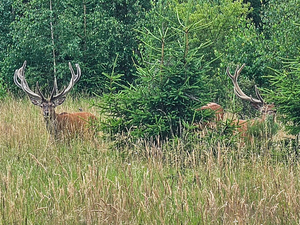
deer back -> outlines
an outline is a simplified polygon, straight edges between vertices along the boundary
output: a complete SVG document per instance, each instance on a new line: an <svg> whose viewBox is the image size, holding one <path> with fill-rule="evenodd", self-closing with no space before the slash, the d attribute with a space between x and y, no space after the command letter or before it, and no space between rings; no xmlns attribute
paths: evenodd
<svg viewBox="0 0 300 225"><path fill-rule="evenodd" d="M206 105L202 106L199 110L207 110L205 109L212 110L215 114L215 120L218 121L223 120L224 116L224 111L223 109L219 104L211 102Z"/></svg>
<svg viewBox="0 0 300 225"><path fill-rule="evenodd" d="M67 134L67 136L73 136L78 134L80 135L84 135L88 133L90 133L94 131L93 127L90 127L97 121L96 117L92 114L88 112L82 112L70 113L62 112L64 113L57 114L56 117L56 133L59 135L63 135Z"/></svg>
<svg viewBox="0 0 300 225"><path fill-rule="evenodd" d="M212 102L200 107L201 108L196 110L198 111L205 110L209 110L213 111L214 114L212 119L211 119L207 122L200 122L197 126L202 130L205 128L209 128L213 129L217 127L217 123L218 121L222 121L224 117L224 111L222 107L219 104Z"/></svg>

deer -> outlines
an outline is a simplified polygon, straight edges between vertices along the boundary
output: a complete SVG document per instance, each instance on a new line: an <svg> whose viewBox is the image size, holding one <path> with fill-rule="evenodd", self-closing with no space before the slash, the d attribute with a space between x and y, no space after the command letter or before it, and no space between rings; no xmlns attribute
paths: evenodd
<svg viewBox="0 0 300 225"><path fill-rule="evenodd" d="M244 63L241 67L237 66L234 75L231 75L229 66L227 67L226 72L228 76L231 80L234 86L234 92L237 97L243 100L248 101L254 108L260 112L260 117L255 119L249 120L245 120L241 119L235 120L230 121L229 126L233 126L236 127L237 131L244 139L247 135L247 131L249 126L253 126L256 122L260 123L265 121L268 116L273 117L273 121L275 121L276 115L276 109L274 104L269 104L265 102L258 89L255 84L255 93L257 98L254 98L245 94L240 87L238 83L238 78L242 70L245 66ZM215 114L213 120L210 121L204 124L204 127L212 128L216 127L217 122L224 120L224 112L223 107L216 103L212 102L206 105L202 106L199 110L212 110Z"/></svg>
<svg viewBox="0 0 300 225"><path fill-rule="evenodd" d="M40 107L42 111L46 127L51 136L54 136L54 139L61 139L73 137L77 135L81 135L82 136L91 132L90 123L96 123L96 117L92 114L88 112L82 112L66 113L68 112L56 113L55 108L60 105L64 103L66 96L81 77L81 70L78 64L75 64L77 70L76 75L70 62L69 63L69 68L71 72L71 79L68 86L63 88L62 92L58 92L57 83L55 78L54 83L53 89L49 98L45 98L40 89L37 81L36 86L36 92L32 91L29 86L25 78L25 70L27 62L25 60L22 67L16 70L14 74L14 83L26 93L32 103L33 104Z"/></svg>
<svg viewBox="0 0 300 225"><path fill-rule="evenodd" d="M206 122L204 122L200 123L200 128L201 130L206 127L209 128L214 128L216 127L218 122L223 121L224 117L224 110L221 105L218 104L213 102L211 102L203 106L198 109L196 109L196 111L207 110L209 110L213 112L214 113L213 117L210 121Z"/></svg>
<svg viewBox="0 0 300 225"><path fill-rule="evenodd" d="M237 126L237 129L240 134L241 132L241 136L244 137L247 135L246 133L249 126L253 126L255 122L256 122L260 123L265 121L267 117L271 116L274 122L275 120L276 122L276 108L274 104L269 104L265 102L265 101L260 94L260 93L256 85L255 86L255 93L257 98L253 98L251 95L249 96L244 93L239 86L238 81L237 81L240 74L242 70L245 66L245 62L240 68L238 64L234 74L233 76L230 72L230 68L228 67L227 66L226 72L228 76L231 80L234 86L234 92L237 97L243 100L248 101L249 101L252 106L253 107L260 112L260 117L255 119L249 120L234 120L232 123Z"/></svg>

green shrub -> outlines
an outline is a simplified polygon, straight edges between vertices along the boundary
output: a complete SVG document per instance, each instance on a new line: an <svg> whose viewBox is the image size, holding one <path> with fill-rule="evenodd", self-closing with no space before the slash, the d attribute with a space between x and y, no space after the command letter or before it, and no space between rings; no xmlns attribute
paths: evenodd
<svg viewBox="0 0 300 225"><path fill-rule="evenodd" d="M103 124L103 129L112 133L110 134L123 133L130 133L131 136L138 138L152 138L158 136L163 139L182 135L183 127L201 119L201 112L196 110L201 104L205 104L209 101L214 89L209 74L210 66L210 62L204 62L204 49L210 45L210 42L204 42L198 45L189 45L190 35L190 31L194 29L201 29L207 25L200 22L194 23L190 23L188 19L183 21L175 16L177 12L174 12L167 7L160 10L166 17L157 14L153 15L153 20L158 22L150 28L146 28L141 32L141 52L143 60L137 67L137 72L135 82L127 87L119 93L115 93L114 85L116 86L119 81L119 76L112 73L110 79L110 93L104 94L102 102L100 106L102 110L108 117Z"/></svg>
<svg viewBox="0 0 300 225"><path fill-rule="evenodd" d="M281 116L279 117L285 124L288 130L293 134L298 134L300 131L300 101L299 103L300 95L300 68L299 57L294 60L290 60L286 61L285 66L283 72L276 71L275 75L269 76L272 85L274 90L269 93L270 99L276 103L277 109Z"/></svg>

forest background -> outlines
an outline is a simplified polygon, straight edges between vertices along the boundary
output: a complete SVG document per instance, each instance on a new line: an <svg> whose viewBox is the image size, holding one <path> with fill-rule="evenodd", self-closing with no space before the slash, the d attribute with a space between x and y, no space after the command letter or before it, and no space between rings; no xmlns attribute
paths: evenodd
<svg viewBox="0 0 300 225"><path fill-rule="evenodd" d="M103 98L99 106L103 112L111 116L103 127L114 133L129 130L133 127L137 128L131 134L137 137L152 137L159 135L163 137L180 136L182 123L190 124L204 116L194 110L209 102L217 102L225 108L241 112L242 117L251 116L251 107L244 103L233 104L234 95L231 82L225 74L226 66L231 66L233 70L237 64L247 63L240 80L241 86L250 94L254 95L254 84L263 89L266 100L275 102L279 112L285 115L284 120L292 122L289 127L293 133L299 133L300 107L298 101L300 93L299 70L299 1L256 0L244 1L218 0L178 1L174 0L156 1L143 0L139 1L127 0L100 1L92 0L68 0L64 1L48 0L3 0L0 4L0 95L3 99L9 92L19 97L24 95L13 82L13 73L27 59L27 80L32 87L38 80L44 92L51 91L54 77L58 80L59 87L65 86L70 78L67 63L79 63L83 74L73 93L82 93Z"/></svg>

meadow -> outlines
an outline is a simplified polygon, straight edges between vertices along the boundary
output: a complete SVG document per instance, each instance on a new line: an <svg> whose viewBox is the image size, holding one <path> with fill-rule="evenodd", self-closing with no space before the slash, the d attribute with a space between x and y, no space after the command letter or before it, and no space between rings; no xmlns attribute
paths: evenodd
<svg viewBox="0 0 300 225"><path fill-rule="evenodd" d="M298 146L292 140L275 137L263 139L251 145L245 145L237 138L229 141L212 133L208 138L200 133L191 138L170 140L166 143L140 141L133 143L121 136L116 140L111 140L100 135L89 141L74 139L67 143L56 143L48 134L39 108L32 105L27 98L21 99L9 97L0 103L0 224L205 224L300 224L300 169L297 151ZM97 109L93 108L87 98L68 98L64 104L57 108L57 112L69 112L76 111L80 108L98 115Z"/></svg>

